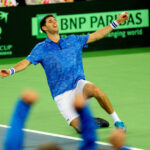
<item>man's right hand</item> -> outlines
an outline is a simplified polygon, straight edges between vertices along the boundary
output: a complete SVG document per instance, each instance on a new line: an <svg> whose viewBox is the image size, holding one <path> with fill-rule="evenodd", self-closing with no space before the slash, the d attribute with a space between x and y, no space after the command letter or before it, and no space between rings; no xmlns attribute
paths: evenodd
<svg viewBox="0 0 150 150"><path fill-rule="evenodd" d="M2 78L6 77L10 75L10 70L6 69L1 69L0 72L1 78Z"/></svg>

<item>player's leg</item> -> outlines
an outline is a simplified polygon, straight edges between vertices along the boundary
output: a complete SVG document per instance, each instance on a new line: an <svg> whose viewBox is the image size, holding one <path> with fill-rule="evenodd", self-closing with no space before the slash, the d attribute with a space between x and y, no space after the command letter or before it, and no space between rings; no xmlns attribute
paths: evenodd
<svg viewBox="0 0 150 150"><path fill-rule="evenodd" d="M79 117L76 118L75 118L71 121L70 125L79 133L80 133L79 121Z"/></svg>
<svg viewBox="0 0 150 150"><path fill-rule="evenodd" d="M83 89L82 82L79 82L82 84L78 84L76 89L68 91L56 97L55 98L54 100L57 105L58 108L60 112L65 119L68 123L68 125L70 125L78 132L80 132L79 120L79 116L74 107L73 104L74 101L76 96L76 92L78 92L82 93ZM106 124L108 127L109 123L103 119L99 118L100 119L101 119L98 124L98 125L102 127L106 127ZM102 123L101 121L102 119Z"/></svg>
<svg viewBox="0 0 150 150"><path fill-rule="evenodd" d="M74 96L72 97L75 97L71 100L75 101L73 100L77 99L77 95L80 94L82 95L85 102L87 102L87 99L90 97L85 97L83 93L83 89L86 84L89 83L90 83L90 82L83 80L79 80L75 89L74 90ZM95 122L97 126L97 128L104 127L108 127L109 126L109 122L101 118L93 118L93 119ZM76 119L72 119L72 122L71 120L70 125L74 127L77 131L80 131L79 126L79 118L74 118ZM74 109L73 107L72 109Z"/></svg>
<svg viewBox="0 0 150 150"><path fill-rule="evenodd" d="M68 125L72 126L77 132L80 132L79 125L79 116L74 107L73 104L75 98L75 94L74 90L69 90L71 91L68 91L64 93L63 94L56 97L55 98L54 100L57 105L58 108L60 112L65 119L67 121Z"/></svg>
<svg viewBox="0 0 150 150"><path fill-rule="evenodd" d="M108 98L104 92L99 88L95 85L91 83L87 83L87 85L86 83L83 89L83 95L85 99L87 99L91 97L95 97L100 105L107 113L111 115L112 119L114 120L115 126L123 129L124 130L125 130L125 126L124 125L120 119L117 114L114 110L111 103L110 102Z"/></svg>
<svg viewBox="0 0 150 150"><path fill-rule="evenodd" d="M106 112L110 114L111 114L115 111L114 110L108 98L102 90L95 85L91 83L88 83L84 86L83 91L83 95L85 99L92 98L90 97L95 97L100 105L101 105L102 108L105 109Z"/></svg>
<svg viewBox="0 0 150 150"><path fill-rule="evenodd" d="M87 103L87 98L86 100L83 96L82 90L83 91L81 87L82 84L85 84L81 82L80 83L77 87L78 89L79 90L75 89L79 92L74 94L76 95L73 97L75 97L73 101L73 106L74 106L75 101L77 106L77 102L79 107L80 105L82 108L83 103ZM109 122L108 122L105 120L101 118L93 118L93 122L94 120L97 127L98 128L103 127L107 127L109 126ZM80 119L81 118L77 117L73 119L70 123L71 127L72 126L79 134L81 130L80 127ZM82 101L81 99L81 102L79 97L82 97L83 99ZM75 112L76 110L74 108L74 107L72 108L74 109L73 111ZM73 113L72 111L72 114L74 114L76 113ZM72 115L72 117L75 116L73 115Z"/></svg>

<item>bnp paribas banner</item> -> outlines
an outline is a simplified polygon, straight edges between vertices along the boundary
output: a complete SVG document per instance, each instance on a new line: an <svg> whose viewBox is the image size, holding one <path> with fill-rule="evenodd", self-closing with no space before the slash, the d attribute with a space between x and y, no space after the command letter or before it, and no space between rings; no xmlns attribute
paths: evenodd
<svg viewBox="0 0 150 150"><path fill-rule="evenodd" d="M111 49L119 49L135 47L141 47L150 46L150 19L149 5L146 3L135 5L131 0L132 8L126 3L121 7L120 5L115 5L111 6L105 5L108 2L103 1L105 8L101 6L102 2L100 1L90 2L56 4L44 5L28 6L16 7L0 8L0 58L9 57L14 57L27 56L31 51L36 44L44 40L46 36L40 29L40 22L43 17L48 14L53 14L56 18L58 22L59 28L59 32L64 38L70 34L83 35L88 34L95 31L108 25L118 17L122 12L127 11L129 12L129 20L120 25L103 39L99 41L89 44L88 48L84 49L84 51L102 50Z"/></svg>
<svg viewBox="0 0 150 150"><path fill-rule="evenodd" d="M59 33L64 36L68 34L74 34L81 33L79 34L89 33L95 31L108 25L118 17L124 10L120 11L113 11L103 12L89 13L77 14L61 15L57 15L57 13L52 13L52 15L54 15L57 20L59 27ZM125 10L129 12L129 20L120 25L111 33L106 37L108 38L116 38L120 37L124 38L130 36L143 35L143 28L149 27L149 9L140 9L136 10ZM37 14L36 16L32 18L32 35L37 37L37 39L44 38L47 36L40 30L40 25L39 25L41 20L46 14ZM129 30L124 30L126 29L131 29Z"/></svg>
<svg viewBox="0 0 150 150"><path fill-rule="evenodd" d="M0 11L0 57L2 55L12 55L13 44L9 41L8 41L6 37L6 33L5 33L7 29L8 27L9 29L8 20L9 13L4 11ZM1 42L2 40L5 42Z"/></svg>

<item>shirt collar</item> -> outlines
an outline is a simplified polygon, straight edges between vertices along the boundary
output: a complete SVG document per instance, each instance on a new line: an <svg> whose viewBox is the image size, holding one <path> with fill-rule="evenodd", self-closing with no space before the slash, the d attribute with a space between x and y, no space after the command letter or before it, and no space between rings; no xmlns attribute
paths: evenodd
<svg viewBox="0 0 150 150"><path fill-rule="evenodd" d="M52 40L51 41L48 37L44 40L49 43L53 41Z"/></svg>
<svg viewBox="0 0 150 150"><path fill-rule="evenodd" d="M47 37L45 40L45 41L49 43L54 42L52 40ZM59 42L62 41L64 41L64 38L60 36L60 38Z"/></svg>

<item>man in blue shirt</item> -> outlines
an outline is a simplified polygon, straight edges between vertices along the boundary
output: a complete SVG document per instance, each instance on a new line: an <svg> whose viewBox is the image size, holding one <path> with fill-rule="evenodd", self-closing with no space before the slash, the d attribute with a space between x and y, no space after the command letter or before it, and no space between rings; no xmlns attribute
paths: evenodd
<svg viewBox="0 0 150 150"><path fill-rule="evenodd" d="M117 114L114 110L108 98L104 93L104 92L91 82L85 80L85 77L83 69L82 58L82 49L84 48L90 43L94 42L103 38L108 34L115 28L126 20L128 20L128 13L124 12L113 22L111 24L88 35L83 36L79 36L71 35L64 39L59 35L58 30L58 25L56 20L53 15L48 15L44 17L41 21L40 26L41 24L41 30L47 34L46 40L36 45L28 57L14 66L14 68L0 70L1 78L6 77L15 73L23 70L27 68L31 63L35 65L39 63L42 65L45 71L50 89L55 102L57 105L61 113L67 121L69 125L73 126L77 131L80 131L79 125L79 116L73 106L73 102L77 94L80 93L82 94L85 100L86 100L92 97L95 97L101 106L112 118L116 127L121 128L125 131L125 127L123 123L119 118ZM101 126L104 124L98 124Z"/></svg>

